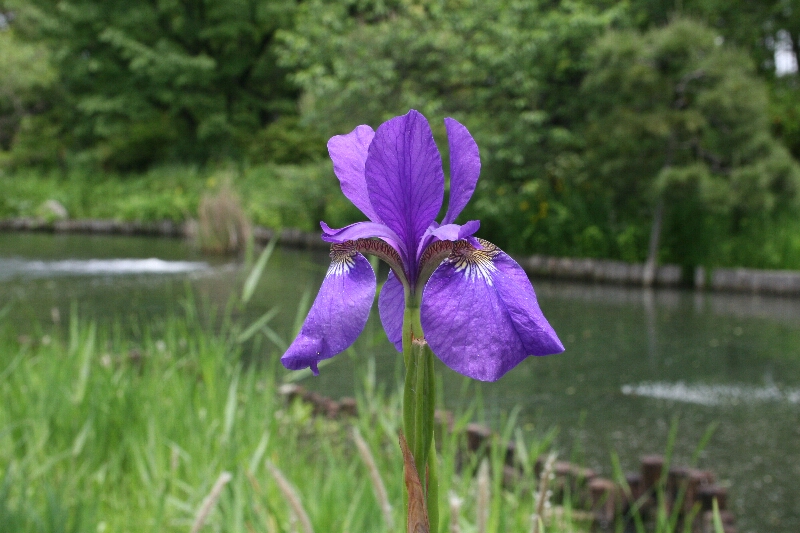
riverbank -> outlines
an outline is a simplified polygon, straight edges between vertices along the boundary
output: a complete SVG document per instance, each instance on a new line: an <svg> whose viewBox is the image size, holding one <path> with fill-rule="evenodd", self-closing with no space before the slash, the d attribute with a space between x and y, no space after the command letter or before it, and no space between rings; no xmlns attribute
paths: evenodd
<svg viewBox="0 0 800 533"><path fill-rule="evenodd" d="M678 265L659 265L656 270L654 285L658 287L693 287L698 290L703 290L796 296L800 296L800 271L751 269L747 268L719 268L707 269L699 267L689 274ZM530 275L549 278L634 286L642 286L644 264L601 259L551 257L539 255L515 258ZM27 217L21 218L0 219L0 231L17 231L125 235L137 235L182 238L189 238L194 233L193 224L165 220L153 223L102 219L62 220L49 221L41 218ZM262 226L254 226L253 237L258 244L264 244L277 235L282 245L312 249L327 250L330 246L319 238L319 233L292 229L275 230Z"/></svg>

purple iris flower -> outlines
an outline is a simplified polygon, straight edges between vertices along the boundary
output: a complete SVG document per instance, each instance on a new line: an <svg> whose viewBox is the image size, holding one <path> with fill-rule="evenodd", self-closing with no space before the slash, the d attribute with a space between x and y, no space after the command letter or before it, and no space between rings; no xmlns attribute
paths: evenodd
<svg viewBox="0 0 800 533"><path fill-rule="evenodd" d="M441 224L435 221L443 203L445 185L441 158L425 116L413 110L382 124L376 131L365 125L330 139L327 146L343 193L370 220L334 230L322 222L323 240L331 243L331 265L300 332L280 361L289 369L309 368L317 375L317 364L345 350L353 343L366 325L376 288L376 276L364 253L376 255L387 262L392 269L379 297L379 314L388 337L398 350L402 350L404 313L417 311L424 338L434 354L450 368L472 378L494 382L528 356L560 353L565 349L540 310L531 282L518 264L495 245L473 236L479 227L479 220L459 225L454 223L473 193L481 170L478 146L464 126L452 118L445 119L450 155L450 201Z"/></svg>

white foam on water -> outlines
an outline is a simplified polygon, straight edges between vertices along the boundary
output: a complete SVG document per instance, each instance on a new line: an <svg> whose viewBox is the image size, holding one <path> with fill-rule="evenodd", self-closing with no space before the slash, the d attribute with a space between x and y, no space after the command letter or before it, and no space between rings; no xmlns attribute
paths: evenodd
<svg viewBox="0 0 800 533"><path fill-rule="evenodd" d="M208 263L193 261L167 261L155 258L141 259L126 259L102 259L43 261L31 261L16 259L0 259L0 279L15 276L45 277L55 275L119 275L142 274L168 274L192 272L209 269Z"/></svg>
<svg viewBox="0 0 800 533"><path fill-rule="evenodd" d="M623 394L628 395L671 400L709 406L740 403L750 403L772 401L800 404L800 389L781 389L774 385L760 387L748 385L713 385L658 382L646 382L635 385L624 385L620 388Z"/></svg>

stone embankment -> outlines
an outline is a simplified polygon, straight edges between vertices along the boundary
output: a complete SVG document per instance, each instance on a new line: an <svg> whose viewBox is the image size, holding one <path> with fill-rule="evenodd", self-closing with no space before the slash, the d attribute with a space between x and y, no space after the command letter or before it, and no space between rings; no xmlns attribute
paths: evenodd
<svg viewBox="0 0 800 533"><path fill-rule="evenodd" d="M575 519L581 513L593 522L593 530L615 530L619 524L633 524L637 517L647 523L655 520L660 506L671 516L677 517L677 531L690 531L694 533L713 533L713 501L717 501L724 533L736 533L735 516L727 509L728 489L717 483L715 474L711 471L679 466L669 466L662 455L650 455L641 458L639 471L625 474L624 480L615 481L602 477L596 471L563 461L553 462L543 457L537 459L532 473L526 471L517 455L514 442L505 443L503 479L507 487L524 482L529 487L536 487L542 477L553 477L548 482L553 504L562 504L568 501ZM358 405L354 398L346 397L337 401L293 384L281 386L280 393L288 402L301 401L310 405L315 415L336 419L358 416ZM460 429L463 436L458 465L478 464L472 458L483 455L489 456L491 446L502 444L498 435L484 425L471 423ZM437 431L455 431L452 412L436 411Z"/></svg>
<svg viewBox="0 0 800 533"><path fill-rule="evenodd" d="M126 235L160 236L171 237L183 237L187 234L185 224L179 224L168 220L155 223L127 222L114 220L92 219L66 220L59 220L51 222L36 218L17 218L0 220L0 231L25 231L67 233Z"/></svg>
<svg viewBox="0 0 800 533"><path fill-rule="evenodd" d="M519 263L529 274L540 276L587 281L634 285L643 285L644 265L619 261L587 258L583 259L561 258L535 255L528 257L516 259ZM683 284L681 267L674 265L664 265L657 267L654 280L654 285L666 287L675 287Z"/></svg>
<svg viewBox="0 0 800 533"><path fill-rule="evenodd" d="M654 283L658 287L693 286L698 289L709 289L717 291L743 292L800 296L800 271L779 271L737 268L715 268L708 271L702 267L696 267L692 279L687 279L682 268L677 265L662 265L657 268ZM580 281L639 286L643 285L644 265L611 260L585 258L581 259L552 257L536 255L515 258L530 275ZM177 237L186 237L192 234L192 225L166 221L155 223L127 222L111 220L59 220L50 222L34 218L0 219L0 231L30 231L70 233L137 235ZM289 229L277 231L262 227L255 227L252 234L258 243L265 243L278 234L281 244L313 249L327 249L329 245L321 240L318 233Z"/></svg>

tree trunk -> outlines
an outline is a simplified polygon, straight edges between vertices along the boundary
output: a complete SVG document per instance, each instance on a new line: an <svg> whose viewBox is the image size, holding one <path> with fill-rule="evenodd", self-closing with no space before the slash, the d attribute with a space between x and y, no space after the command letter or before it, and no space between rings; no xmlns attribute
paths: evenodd
<svg viewBox="0 0 800 533"><path fill-rule="evenodd" d="M653 216L653 221L648 250L648 255L643 272L643 286L650 287L654 283L657 264L657 257L661 232L662 220L663 220L664 202L663 197L659 197Z"/></svg>

